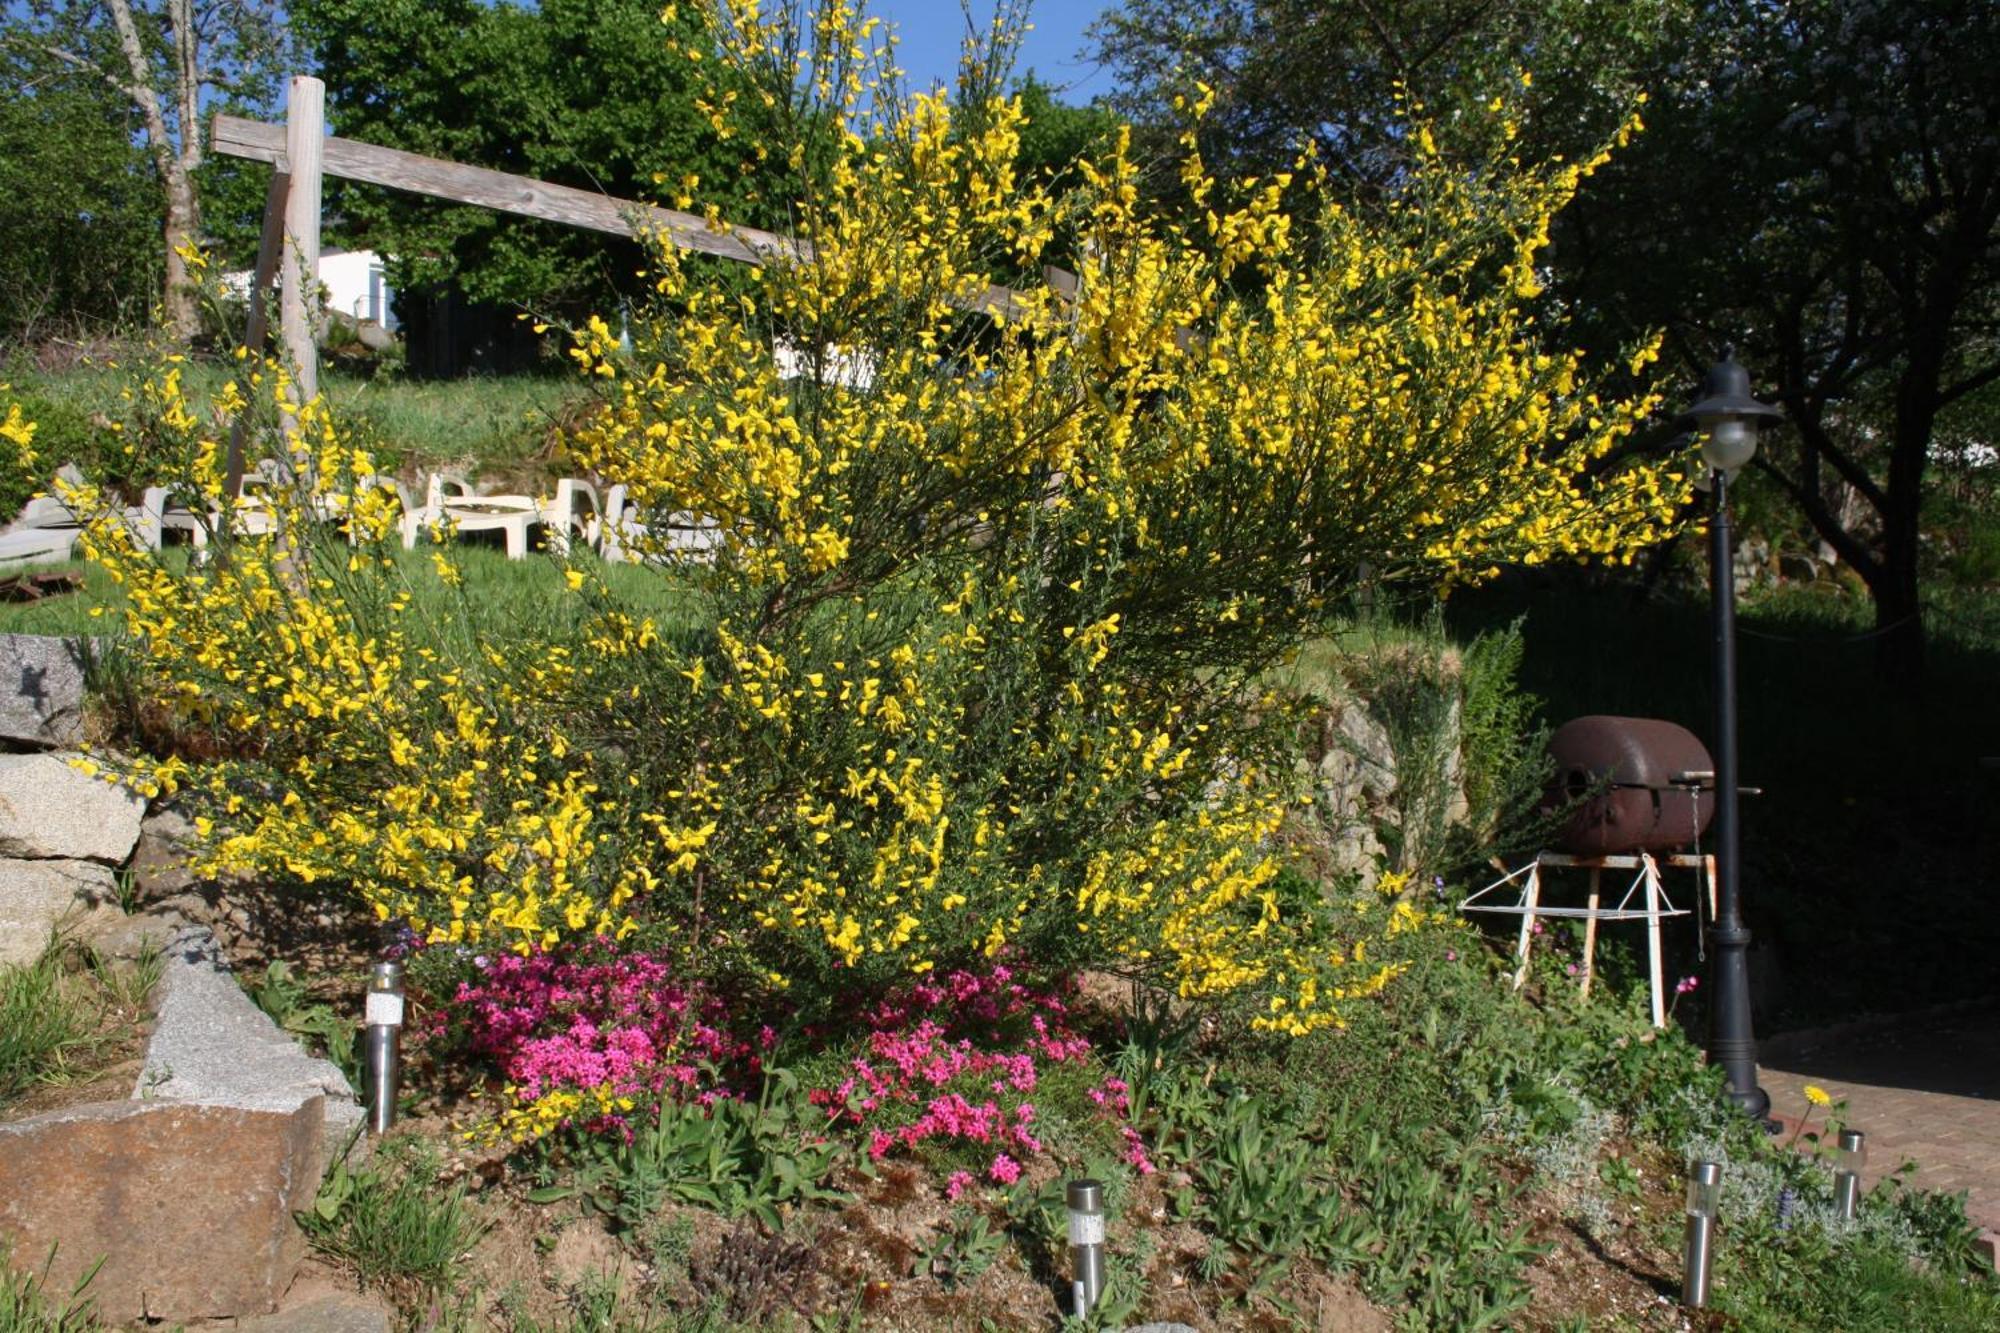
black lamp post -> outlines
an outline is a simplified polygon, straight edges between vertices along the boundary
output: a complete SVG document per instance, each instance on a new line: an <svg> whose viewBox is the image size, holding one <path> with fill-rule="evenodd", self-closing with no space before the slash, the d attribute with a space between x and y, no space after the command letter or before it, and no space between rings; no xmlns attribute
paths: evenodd
<svg viewBox="0 0 2000 1333"><path fill-rule="evenodd" d="M1760 422L1783 416L1779 410L1752 397L1747 373L1728 350L1706 375L1700 400L1686 411L1682 420L1703 433L1702 452L1713 502L1710 538L1716 710L1716 812L1717 904L1711 935L1711 1028L1708 1057L1725 1071L1731 1100L1753 1119L1765 1120L1771 1101L1758 1085L1746 955L1750 937L1741 917L1736 706L1733 559L1727 493L1730 478L1755 455Z"/></svg>

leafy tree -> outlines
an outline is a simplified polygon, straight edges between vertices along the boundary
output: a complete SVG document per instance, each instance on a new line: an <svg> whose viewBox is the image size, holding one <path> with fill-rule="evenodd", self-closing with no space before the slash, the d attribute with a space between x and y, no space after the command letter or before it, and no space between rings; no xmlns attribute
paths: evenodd
<svg viewBox="0 0 2000 1333"><path fill-rule="evenodd" d="M1685 0L1393 0L1327 4L1317 0L1121 0L1090 29L1099 57L1115 69L1119 85L1109 104L1141 125L1175 125L1174 101L1197 80L1215 90L1217 102L1203 146L1245 170L1270 169L1290 159L1300 139L1310 139L1355 191L1375 188L1395 179L1410 163L1404 103L1423 103L1443 144L1481 155L1490 147L1491 120L1470 112L1503 90L1528 107L1526 157L1583 153L1608 137L1628 112L1650 55L1675 39L1689 6Z"/></svg>
<svg viewBox="0 0 2000 1333"><path fill-rule="evenodd" d="M145 308L159 273L157 192L144 154L133 146L136 112L122 99L108 98L100 85L44 53L0 44L0 341L32 341L54 329L115 322Z"/></svg>
<svg viewBox="0 0 2000 1333"><path fill-rule="evenodd" d="M1120 70L1120 107L1164 120L1172 97L1197 77L1219 90L1212 147L1251 167L1276 165L1307 134L1361 198L1407 171L1412 147L1395 117L1399 82L1432 109L1445 150L1476 164L1489 152L1477 105L1521 71L1527 72L1526 151L1574 153L1645 92L1647 129L1560 217L1550 263L1556 300L1543 322L1566 345L1606 346L1663 327L1690 381L1726 341L1770 381L1795 431L1758 457L1758 470L1864 580L1874 600L1884 673L1913 680L1922 664L1922 525L1936 439L2000 372L2000 10L1969 0L1812 0L1777 6L1754 0L1671 0L1618 6L1559 0L1432 0L1323 6L1300 0L1126 0L1096 28L1101 54Z"/></svg>
<svg viewBox="0 0 2000 1333"><path fill-rule="evenodd" d="M1819 0L1776 6L1742 0L1705 4L1694 42L1662 62L1647 134L1584 191L1559 240L1558 277L1580 315L1624 329L1665 326L1693 369L1733 340L1744 362L1769 377L1793 429L1756 462L1867 585L1875 605L1880 665L1888 679L1914 681L1924 659L1920 575L1924 502L1940 430L2000 377L2000 8L1964 0Z"/></svg>
<svg viewBox="0 0 2000 1333"><path fill-rule="evenodd" d="M62 64L92 79L136 112L140 136L164 197L164 307L169 328L181 339L192 339L199 327L198 293L181 250L204 239L196 175L207 157L202 121L217 101L251 107L268 102L286 51L286 30L277 0L108 0L77 3L31 0L5 27L4 43L12 52Z"/></svg>
<svg viewBox="0 0 2000 1333"><path fill-rule="evenodd" d="M329 89L329 123L339 135L631 199L671 197L694 187L723 204L723 217L748 224L782 219L782 200L759 195L758 144L724 141L698 101L699 65L686 48L705 39L693 13L664 22L656 0L546 0L538 5L452 0L307 0L292 7L296 25ZM449 283L471 298L570 313L609 308L636 288L644 256L639 244L473 208L440 204L370 187L350 187L331 194L331 210L346 234L391 256L393 283L405 291Z"/></svg>

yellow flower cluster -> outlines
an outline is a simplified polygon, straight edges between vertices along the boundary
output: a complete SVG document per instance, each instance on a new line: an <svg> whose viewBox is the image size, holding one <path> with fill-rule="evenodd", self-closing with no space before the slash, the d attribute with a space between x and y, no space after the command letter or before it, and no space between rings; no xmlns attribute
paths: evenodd
<svg viewBox="0 0 2000 1333"><path fill-rule="evenodd" d="M177 443L182 495L220 508L225 430L235 421L284 421L288 481L257 494L263 537L218 524L220 559L186 570L134 544L115 517L92 524L87 548L124 588L127 623L185 752L220 763L142 766L132 780L182 783L202 796L213 865L351 886L374 911L441 941L527 946L583 935L645 933L695 962L809 999L1002 952L1151 979L1192 999L1255 992L1266 1030L1309 1032L1394 978L1369 946L1431 922L1400 900L1342 939L1280 897L1278 831L1288 804L1285 707L1255 683L1359 570L1451 582L1511 561L1624 556L1663 530L1682 493L1671 471L1603 465L1651 402L1604 400L1580 355L1545 352L1524 306L1551 215L1592 165L1469 176L1425 154L1386 218L1343 211L1309 159L1270 179L1216 180L1187 140L1181 181L1201 213L1183 225L1147 213L1126 143L1078 166L1083 187L1061 197L1018 171L1020 104L896 97L885 45L850 5L827 5L805 32L743 0L711 10L723 79L708 104L724 126L802 98L796 123L831 133L824 180L798 206L798 240L731 282L663 246L656 266L661 315L638 320L630 353L601 319L578 331L572 355L606 400L574 445L580 462L629 486L645 528L627 544L700 613L669 626L573 566L551 582L556 612L498 634L443 551L433 576L386 551L395 505L320 402L296 403L281 372L246 357L237 383L197 406L170 365L134 401L156 432ZM1010 293L995 285L1057 256L1077 278ZM563 1120L608 1109L581 1102L520 1112ZM690 515L715 543L686 541Z"/></svg>
<svg viewBox="0 0 2000 1333"><path fill-rule="evenodd" d="M509 1086L502 1092L508 1103L494 1119L465 1134L466 1139L487 1143L526 1144L546 1137L564 1127L631 1112L636 1104L632 1097L617 1094L609 1083L585 1089L555 1088L524 1104L516 1099L517 1088Z"/></svg>

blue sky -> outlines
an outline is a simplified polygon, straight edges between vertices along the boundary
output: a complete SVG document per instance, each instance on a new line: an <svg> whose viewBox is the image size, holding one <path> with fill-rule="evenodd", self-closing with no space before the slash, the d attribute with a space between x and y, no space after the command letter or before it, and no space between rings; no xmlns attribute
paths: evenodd
<svg viewBox="0 0 2000 1333"><path fill-rule="evenodd" d="M1041 80L1055 87L1061 100L1080 104L1111 89L1111 76L1093 63L1080 60L1077 53L1085 44L1084 29L1108 5L1106 0L1035 0L1031 17L1034 28L1024 42L1017 70L1033 69ZM954 77L966 26L959 0L869 0L865 11L893 24L900 35L899 62L908 72L912 86L921 87ZM982 27L991 19L994 0L971 0L971 12Z"/></svg>

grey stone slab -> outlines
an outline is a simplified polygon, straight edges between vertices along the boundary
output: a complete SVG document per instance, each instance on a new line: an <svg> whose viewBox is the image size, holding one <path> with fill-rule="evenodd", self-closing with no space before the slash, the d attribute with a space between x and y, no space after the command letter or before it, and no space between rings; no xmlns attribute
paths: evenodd
<svg viewBox="0 0 2000 1333"><path fill-rule="evenodd" d="M133 1097L188 1101L258 1110L289 1111L311 1097L325 1096L328 1143L338 1149L361 1122L362 1110L344 1076L331 1062L309 1055L293 1036L283 1031L245 994L228 968L212 931L198 926L182 929L165 950L155 1028Z"/></svg>
<svg viewBox="0 0 2000 1333"><path fill-rule="evenodd" d="M71 860L0 860L0 964L28 965L47 947L53 929L77 927L88 933L117 916L115 879L111 870L94 862Z"/></svg>
<svg viewBox="0 0 2000 1333"><path fill-rule="evenodd" d="M288 1305L274 1314L241 1320L236 1325L237 1333L390 1333L391 1323L388 1311L368 1297L342 1293L328 1295L296 1305Z"/></svg>
<svg viewBox="0 0 2000 1333"><path fill-rule="evenodd" d="M72 747L82 742L85 680L85 669L93 646L90 639L18 634L0 634L0 739L55 748Z"/></svg>
<svg viewBox="0 0 2000 1333"><path fill-rule="evenodd" d="M113 865L122 865L137 843L145 810L145 801L123 787L77 770L64 758L54 754L0 754L0 856L94 860Z"/></svg>

